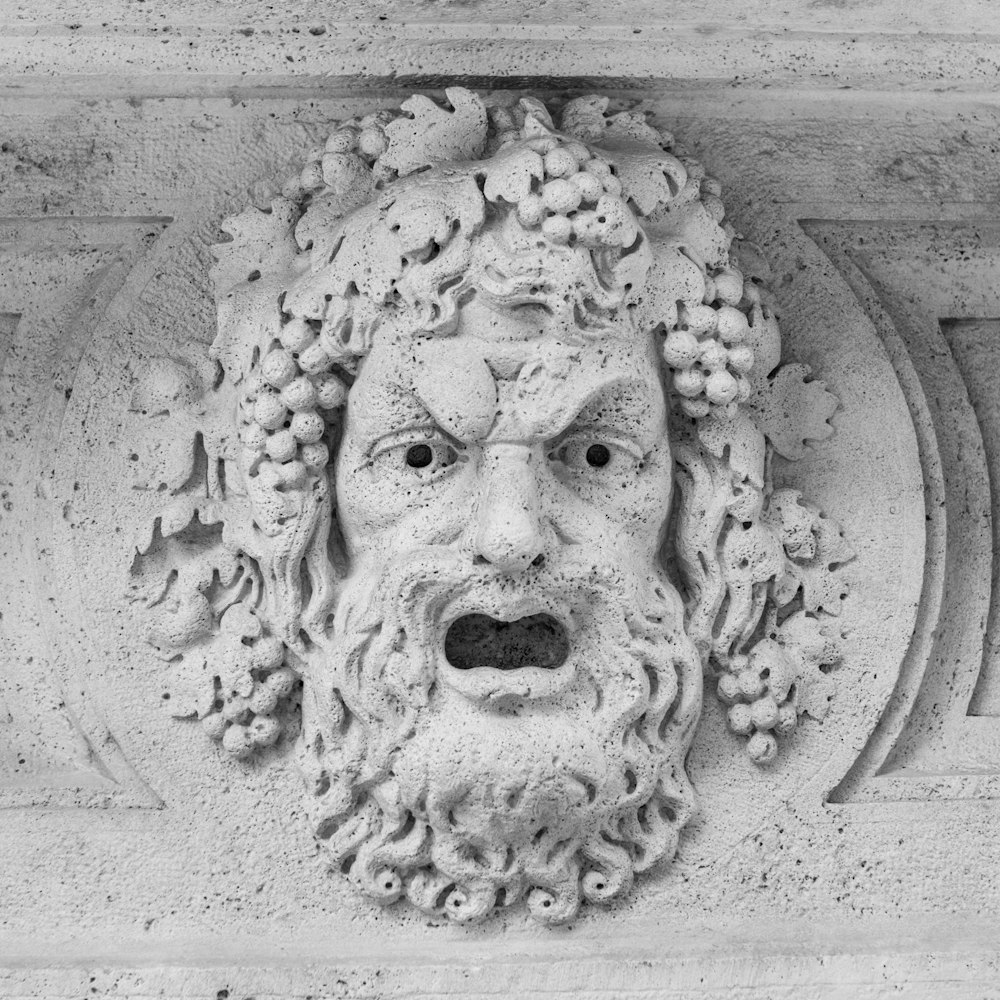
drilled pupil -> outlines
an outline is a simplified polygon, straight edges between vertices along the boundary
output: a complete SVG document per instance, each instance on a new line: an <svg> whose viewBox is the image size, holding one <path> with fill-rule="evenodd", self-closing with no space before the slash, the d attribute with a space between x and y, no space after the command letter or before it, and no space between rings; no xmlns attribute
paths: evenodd
<svg viewBox="0 0 1000 1000"><path fill-rule="evenodd" d="M586 458L588 464L594 467L603 467L609 462L611 456L610 451L606 446L599 444L594 444L587 449Z"/></svg>
<svg viewBox="0 0 1000 1000"><path fill-rule="evenodd" d="M425 444L418 444L409 447L406 452L406 461L409 466L415 468L423 468L427 466L432 462L433 454L431 447Z"/></svg>

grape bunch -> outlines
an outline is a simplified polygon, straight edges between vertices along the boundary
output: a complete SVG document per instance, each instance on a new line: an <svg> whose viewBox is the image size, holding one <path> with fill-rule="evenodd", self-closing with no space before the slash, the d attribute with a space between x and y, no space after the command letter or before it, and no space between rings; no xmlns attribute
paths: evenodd
<svg viewBox="0 0 1000 1000"><path fill-rule="evenodd" d="M742 274L734 268L725 268L705 276L706 291L702 304L679 306L677 323L668 331L662 347L663 358L673 372L673 386L680 399L680 407L689 417L698 418L708 415L713 405L724 408L747 401L752 389L748 377L755 360L753 348L747 343L751 332L748 317L741 304L760 298L756 286L744 280Z"/></svg>
<svg viewBox="0 0 1000 1000"><path fill-rule="evenodd" d="M245 759L260 748L271 746L278 740L284 728L281 716L283 705L295 689L296 673L284 663L285 647L276 637L264 634L260 620L242 605L238 604L228 609L221 619L221 630L226 643L217 698L212 710L201 720L205 731L213 740L220 741L227 752L237 759Z"/></svg>
<svg viewBox="0 0 1000 1000"><path fill-rule="evenodd" d="M733 655L727 671L718 678L717 692L720 699L728 707L727 718L728 726L735 734L749 737L747 750L754 763L769 763L777 754L777 736L786 736L796 728L798 713L795 698L796 665L792 655L774 639L763 639L754 646L748 655Z"/></svg>
<svg viewBox="0 0 1000 1000"><path fill-rule="evenodd" d="M390 145L384 129L398 114L390 111L380 111L360 119L344 122L330 134L324 146L313 147L309 152L303 169L287 181L282 190L283 196L297 202L302 201L307 195L327 192L343 196L356 185L369 179L386 182L396 177L396 173L380 162L380 158Z"/></svg>
<svg viewBox="0 0 1000 1000"><path fill-rule="evenodd" d="M638 231L634 217L622 197L622 185L610 164L590 151L582 142L560 140L553 135L532 140L542 154L544 176L539 191L530 191L517 203L516 212L519 223L527 229L539 228L548 241L559 246L574 242L587 247L611 246L628 247L634 242Z"/></svg>
<svg viewBox="0 0 1000 1000"><path fill-rule="evenodd" d="M345 404L348 388L330 369L332 360L319 342L316 322L293 317L286 322L257 369L249 376L241 401L241 438L246 466L257 470L271 485L295 488L302 486L310 472L315 473L327 465L330 450L323 441L329 414Z"/></svg>

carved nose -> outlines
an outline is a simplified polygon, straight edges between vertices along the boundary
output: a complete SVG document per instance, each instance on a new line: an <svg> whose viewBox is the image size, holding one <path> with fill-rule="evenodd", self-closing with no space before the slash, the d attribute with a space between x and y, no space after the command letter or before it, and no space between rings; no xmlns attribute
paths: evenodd
<svg viewBox="0 0 1000 1000"><path fill-rule="evenodd" d="M474 541L475 556L510 574L522 572L532 565L540 565L544 560L544 540L541 529L539 503L536 476L532 466L530 449L525 445L498 444L488 447L481 474L484 480Z"/></svg>

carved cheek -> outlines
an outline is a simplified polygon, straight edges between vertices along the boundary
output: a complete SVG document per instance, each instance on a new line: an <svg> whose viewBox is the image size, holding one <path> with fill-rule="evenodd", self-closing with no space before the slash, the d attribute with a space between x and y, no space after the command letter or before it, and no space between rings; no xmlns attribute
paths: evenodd
<svg viewBox="0 0 1000 1000"><path fill-rule="evenodd" d="M336 468L337 519L351 558L366 552L377 551L384 557L422 545L449 543L464 529L473 505L469 490L475 475L463 461L439 474L422 477L419 472L406 467L401 455L390 454L373 460L368 459L349 430L339 453Z"/></svg>
<svg viewBox="0 0 1000 1000"><path fill-rule="evenodd" d="M652 557L659 547L670 508L672 484L672 468L669 448L665 439L655 444L640 466L625 459L617 469L576 475L554 466L541 482L539 492L543 515L556 529L558 536L573 544L581 544L612 549L617 557L644 559Z"/></svg>
<svg viewBox="0 0 1000 1000"><path fill-rule="evenodd" d="M646 459L645 466L637 479L630 519L632 533L638 543L652 554L659 546L665 524L670 513L673 485L673 460L666 438L656 444Z"/></svg>
<svg viewBox="0 0 1000 1000"><path fill-rule="evenodd" d="M361 481L363 458L349 432L345 437L336 459L335 515L349 551L352 557L365 539L383 526L380 522L385 520L384 506Z"/></svg>

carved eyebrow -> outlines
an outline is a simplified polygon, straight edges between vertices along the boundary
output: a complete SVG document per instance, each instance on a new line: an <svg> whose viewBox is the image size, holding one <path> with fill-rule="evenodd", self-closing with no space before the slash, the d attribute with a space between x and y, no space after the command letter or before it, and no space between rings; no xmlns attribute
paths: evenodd
<svg viewBox="0 0 1000 1000"><path fill-rule="evenodd" d="M602 388L585 402L563 432L575 429L594 431L604 430L633 441L646 453L652 448L657 433L656 429L650 427L646 418L650 410L643 399L632 396L629 390L641 392L648 384L636 379L622 379Z"/></svg>
<svg viewBox="0 0 1000 1000"><path fill-rule="evenodd" d="M632 454L636 460L644 460L652 449L652 445L633 433L606 424L580 425L574 422L547 443L549 450L557 450L565 443L577 436L584 434L621 447Z"/></svg>
<svg viewBox="0 0 1000 1000"><path fill-rule="evenodd" d="M481 369L488 383L480 382L478 387L480 391L456 395L454 391L441 393L439 384L434 386L434 391L428 391L426 384L415 384L413 392L418 404L441 429L458 440L474 440L486 435L495 422L498 411L498 398L496 380L484 361ZM456 400L464 398L464 405L456 405Z"/></svg>
<svg viewBox="0 0 1000 1000"><path fill-rule="evenodd" d="M564 405L556 405L542 416L541 420L534 423L535 428L548 440L552 440L578 422L589 407L600 401L609 394L619 389L623 383L630 381L626 375L589 386L589 391L578 392L565 401Z"/></svg>
<svg viewBox="0 0 1000 1000"><path fill-rule="evenodd" d="M378 453L392 446L390 442L395 439L404 437L408 435L413 436L425 433L429 436L439 429L431 416L427 414L424 420L419 419L397 426L393 426L383 430L366 442L361 456L366 464L371 462Z"/></svg>
<svg viewBox="0 0 1000 1000"><path fill-rule="evenodd" d="M381 451L387 450L408 439L422 440L430 440L436 437L441 437L458 450L465 450L466 445L438 425L429 417L428 423L409 424L386 432L370 443L363 454L366 461L369 461Z"/></svg>

